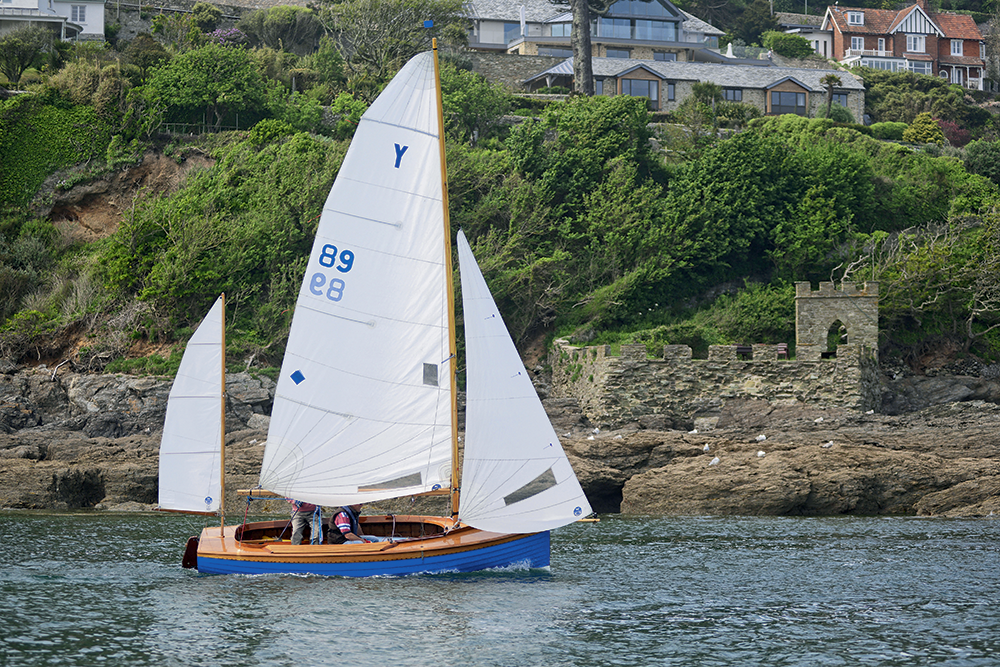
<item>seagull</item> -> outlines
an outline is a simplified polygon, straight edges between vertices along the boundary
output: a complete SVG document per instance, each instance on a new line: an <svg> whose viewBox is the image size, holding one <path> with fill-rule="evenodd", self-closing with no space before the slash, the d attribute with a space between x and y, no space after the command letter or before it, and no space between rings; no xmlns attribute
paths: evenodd
<svg viewBox="0 0 1000 667"><path fill-rule="evenodd" d="M824 420L823 416L819 417L814 420L814 423L822 423Z"/></svg>
<svg viewBox="0 0 1000 667"><path fill-rule="evenodd" d="M761 450L757 452L757 457L759 458L763 458L766 454L763 450Z"/></svg>
<svg viewBox="0 0 1000 667"><path fill-rule="evenodd" d="M697 428L692 430L687 433L690 434L697 434L698 432Z"/></svg>
<svg viewBox="0 0 1000 667"><path fill-rule="evenodd" d="M833 446L833 441L830 441L826 443L820 446L823 448L829 448Z"/></svg>
<svg viewBox="0 0 1000 667"><path fill-rule="evenodd" d="M766 435L762 434L756 437L756 441L759 442L766 440Z"/></svg>
<svg viewBox="0 0 1000 667"><path fill-rule="evenodd" d="M703 448L703 450L705 453L709 452L710 448L709 444L705 444Z"/></svg>
<svg viewBox="0 0 1000 667"><path fill-rule="evenodd" d="M595 434L598 434L600 431L599 427L595 427L592 432Z"/></svg>
<svg viewBox="0 0 1000 667"><path fill-rule="evenodd" d="M720 460L721 459L717 456L713 458L713 459L709 464L710 466L719 464Z"/></svg>

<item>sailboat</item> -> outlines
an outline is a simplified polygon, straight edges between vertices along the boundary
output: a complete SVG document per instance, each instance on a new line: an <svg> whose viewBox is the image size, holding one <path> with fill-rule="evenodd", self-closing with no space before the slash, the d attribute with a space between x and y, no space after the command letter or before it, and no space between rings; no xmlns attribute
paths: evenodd
<svg viewBox="0 0 1000 667"><path fill-rule="evenodd" d="M461 482L459 489L455 322L441 98L436 47L409 60L365 113L326 202L297 301L274 400L258 488L249 495L286 497L326 507L371 503L399 497L444 494L450 497L451 516L362 515L361 531L382 541L349 544L290 544L286 521L264 521L207 527L188 542L184 563L206 573L303 573L340 576L390 576L517 567L549 567L550 531L589 515L592 511L531 383L463 233L457 235L466 337L466 424ZM209 511L223 492L203 482L187 496L186 506ZM198 463L214 468L221 455L201 454ZM194 466L194 452L211 449L198 444L183 447ZM211 314L192 339L216 323Z"/></svg>

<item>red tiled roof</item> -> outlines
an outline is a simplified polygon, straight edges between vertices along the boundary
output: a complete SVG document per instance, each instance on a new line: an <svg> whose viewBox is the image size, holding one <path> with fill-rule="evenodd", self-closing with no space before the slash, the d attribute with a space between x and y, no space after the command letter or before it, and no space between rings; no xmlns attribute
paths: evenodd
<svg viewBox="0 0 1000 667"><path fill-rule="evenodd" d="M946 64L983 67L986 64L980 59L975 57L957 56L949 56L941 56L938 61L942 64Z"/></svg>
<svg viewBox="0 0 1000 667"><path fill-rule="evenodd" d="M933 14L932 18L942 30L946 38L952 39L983 40L983 36L975 23L971 17L966 15L952 14Z"/></svg>
<svg viewBox="0 0 1000 667"><path fill-rule="evenodd" d="M934 56L930 54L906 53L902 55L906 60L927 61L931 61L935 60Z"/></svg>
<svg viewBox="0 0 1000 667"><path fill-rule="evenodd" d="M904 18L917 5L913 5L900 11L871 9L865 8L853 8L837 6L828 7L831 16L841 33L888 35L893 26ZM847 12L862 12L864 16L864 25L848 25Z"/></svg>

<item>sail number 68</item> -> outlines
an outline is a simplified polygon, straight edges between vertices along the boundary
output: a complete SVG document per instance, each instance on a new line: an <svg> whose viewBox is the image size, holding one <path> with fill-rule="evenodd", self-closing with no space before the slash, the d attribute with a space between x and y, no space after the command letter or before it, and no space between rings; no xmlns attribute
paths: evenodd
<svg viewBox="0 0 1000 667"><path fill-rule="evenodd" d="M311 276L309 289L313 294L320 296L325 295L330 301L339 302L343 297L346 285L343 279L337 278L328 279L324 273L318 272ZM355 256L353 252L349 250L338 251L337 247L331 244L325 244L318 259L321 266L328 268L333 268L342 273L348 273L353 266Z"/></svg>

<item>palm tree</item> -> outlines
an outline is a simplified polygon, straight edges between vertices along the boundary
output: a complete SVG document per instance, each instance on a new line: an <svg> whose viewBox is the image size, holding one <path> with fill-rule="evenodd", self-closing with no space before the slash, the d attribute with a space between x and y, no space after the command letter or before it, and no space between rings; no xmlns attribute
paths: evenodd
<svg viewBox="0 0 1000 667"><path fill-rule="evenodd" d="M834 74L828 74L821 78L820 83L824 85L827 89L827 101L826 118L830 118L832 106L834 88L843 84L840 77Z"/></svg>

